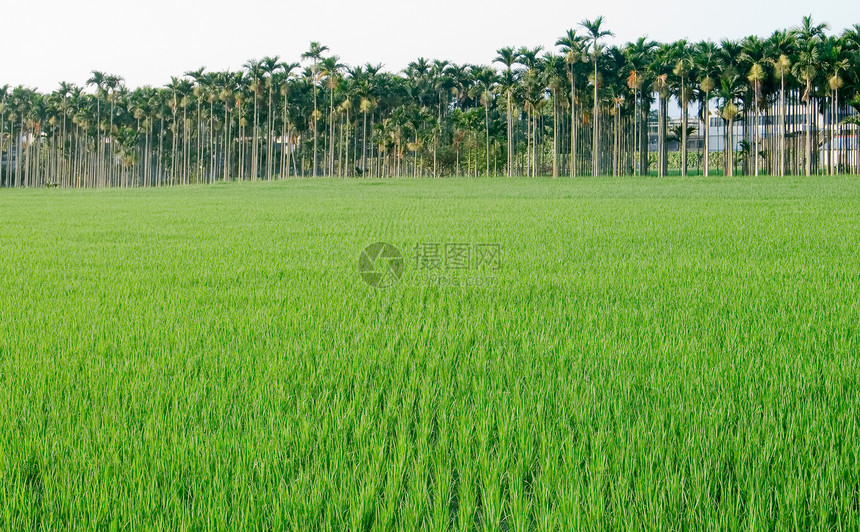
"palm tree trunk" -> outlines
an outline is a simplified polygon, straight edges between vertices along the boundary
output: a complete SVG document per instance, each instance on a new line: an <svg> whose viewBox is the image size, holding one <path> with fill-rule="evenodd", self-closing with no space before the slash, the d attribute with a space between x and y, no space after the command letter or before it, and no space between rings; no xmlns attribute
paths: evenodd
<svg viewBox="0 0 860 532"><path fill-rule="evenodd" d="M633 173L635 177L640 174L639 164L635 159L641 149L641 139L638 134L639 130L639 103L638 92L634 87L634 120L633 137L632 139L634 156L633 167Z"/></svg>
<svg viewBox="0 0 860 532"><path fill-rule="evenodd" d="M703 172L705 177L709 177L709 155L710 151L709 146L709 129L710 125L709 102L709 94L706 93L703 99L703 111L704 131L703 154Z"/></svg>
<svg viewBox="0 0 860 532"><path fill-rule="evenodd" d="M96 165L94 175L95 180L101 181L101 160L102 146L101 137L100 114L100 91L97 86L96 94L97 108L96 131Z"/></svg>
<svg viewBox="0 0 860 532"><path fill-rule="evenodd" d="M726 148L727 156L726 160L727 168L727 173L728 177L733 177L734 173L734 167L733 154L734 150L733 137L733 120L728 120L727 129L727 141Z"/></svg>
<svg viewBox="0 0 860 532"><path fill-rule="evenodd" d="M5 184L6 188L10 186L9 181L9 176L8 167L12 160L7 159L7 163L5 166L0 163L0 184ZM0 112L0 159L2 159L4 145L3 141L5 130L5 126L4 115ZM3 180L4 175L6 179Z"/></svg>
<svg viewBox="0 0 860 532"><path fill-rule="evenodd" d="M666 148L665 143L666 130L665 115L664 111L665 107L665 100L661 94L659 97L658 122L658 137L657 141L658 147L658 177L665 177Z"/></svg>
<svg viewBox="0 0 860 532"><path fill-rule="evenodd" d="M650 111L650 103L643 101L640 107L640 131L639 135L640 141L640 175L648 176L650 173L650 163L649 158L650 148L649 127L648 118Z"/></svg>
<svg viewBox="0 0 860 532"><path fill-rule="evenodd" d="M571 177L576 177L576 131L575 85L575 76L573 76L573 70L571 67L571 123L570 128L571 132L570 147L570 159L569 163L570 167L570 173Z"/></svg>
<svg viewBox="0 0 860 532"><path fill-rule="evenodd" d="M367 160L367 113L366 109L363 113L363 130L362 141L363 145L362 152L362 177L366 177L367 167L366 158ZM435 176L435 158L434 160L434 178Z"/></svg>
<svg viewBox="0 0 860 532"><path fill-rule="evenodd" d="M273 133L274 122L272 112L272 88L270 82L268 90L267 113L266 160L267 178L268 182L272 180L273 163L272 159Z"/></svg>
<svg viewBox="0 0 860 532"><path fill-rule="evenodd" d="M334 111L333 104L333 100L334 88L330 88L330 103L329 126L329 160L328 173L331 177L334 173L334 146L335 142L334 131L334 120L333 115Z"/></svg>
<svg viewBox="0 0 860 532"><path fill-rule="evenodd" d="M855 133L854 135L856 144L856 152L854 156L853 166L849 166L849 169L853 167L853 173L856 174L860 173L860 124L854 124L853 129ZM857 112L853 112L851 116L857 116Z"/></svg>
<svg viewBox="0 0 860 532"><path fill-rule="evenodd" d="M224 127L222 151L222 181L227 182L229 177L228 162L228 129L230 128L229 113L229 107L225 102L224 111Z"/></svg>
<svg viewBox="0 0 860 532"><path fill-rule="evenodd" d="M807 80L807 87L806 94L807 98L806 103L806 132L805 153L806 157L805 164L805 172L807 177L811 176L812 168L812 111L811 80Z"/></svg>
<svg viewBox="0 0 860 532"><path fill-rule="evenodd" d="M314 130L313 147L313 161L312 176L317 178L317 170L318 138L317 100L316 77L316 68L314 68L312 73L313 75L313 93L314 103L313 126Z"/></svg>
<svg viewBox="0 0 860 532"><path fill-rule="evenodd" d="M174 105L173 118L173 127L171 137L171 173L170 180L171 184L176 184L177 166L176 158L177 144L177 134L179 125L177 124L175 107Z"/></svg>
<svg viewBox="0 0 860 532"><path fill-rule="evenodd" d="M68 157L65 149L67 137L66 120L66 109L65 98L64 96L62 108L63 117L62 128L60 138L60 157L62 158L60 161L60 172L65 186L70 186L71 183L69 174L67 168ZM0 127L0 132L2 132L2 127Z"/></svg>
<svg viewBox="0 0 860 532"><path fill-rule="evenodd" d="M279 175L281 179L289 176L289 146L288 137L287 114L286 98L284 102L282 119L281 152L280 170Z"/></svg>
<svg viewBox="0 0 860 532"><path fill-rule="evenodd" d="M113 123L115 99L115 92L111 97L110 116L108 134L108 155L106 183L107 186L111 186L113 178L113 136Z"/></svg>
<svg viewBox="0 0 860 532"><path fill-rule="evenodd" d="M785 90L785 78L783 73L781 76L780 103L780 122L779 126L780 130L780 153L779 176L785 176L786 172L786 113Z"/></svg>
<svg viewBox="0 0 860 532"><path fill-rule="evenodd" d="M552 90L553 104L553 177L558 178L558 109L556 93L555 89Z"/></svg>
<svg viewBox="0 0 860 532"><path fill-rule="evenodd" d="M10 178L10 173L9 169L11 164L11 156L6 161L6 166L0 165L0 181L4 176L5 178L4 182L6 187L11 187ZM3 141L5 130L4 114L0 113L0 159L2 159L4 145ZM10 136L8 144L11 144L11 133Z"/></svg>
<svg viewBox="0 0 860 532"><path fill-rule="evenodd" d="M598 156L599 148L599 120L598 87L597 57L595 57L594 78L594 103L593 124L592 169L593 176L597 176L599 172L599 160Z"/></svg>
<svg viewBox="0 0 860 532"><path fill-rule="evenodd" d="M27 189L32 186L30 178L31 178L31 154L32 142L28 142L26 149L24 151L24 185ZM22 132L24 132L24 124L22 121Z"/></svg>
<svg viewBox="0 0 860 532"><path fill-rule="evenodd" d="M190 143L189 145L190 138L188 132L187 105L187 99L186 101L186 105L183 106L182 140L183 142L183 183L187 185L190 183Z"/></svg>
<svg viewBox="0 0 860 532"><path fill-rule="evenodd" d="M254 92L254 111L252 127L252 143L251 150L252 148L251 161L251 180L256 181L258 177L258 129L258 101L256 89ZM240 134L240 142L243 140Z"/></svg>
<svg viewBox="0 0 860 532"><path fill-rule="evenodd" d="M537 113L533 112L532 114L533 118L532 139L532 176L535 177L537 176L537 153L538 131L538 117Z"/></svg>
<svg viewBox="0 0 860 532"><path fill-rule="evenodd" d="M759 94L758 82L756 82L753 115L753 141L751 157L754 159L754 176L759 177L759 159L758 155L759 147L759 103L758 92Z"/></svg>
<svg viewBox="0 0 860 532"><path fill-rule="evenodd" d="M357 140L358 136L358 126L357 122L351 125L352 129L352 162L353 166L352 170L351 175L355 176L355 168L357 165L359 160L358 155L358 144Z"/></svg>
<svg viewBox="0 0 860 532"><path fill-rule="evenodd" d="M152 126L150 121L145 134L144 157L143 172L144 186L147 187L150 185L151 175L151 142Z"/></svg>
<svg viewBox="0 0 860 532"><path fill-rule="evenodd" d="M489 160L490 162L489 137L489 109L488 111L489 102L487 102L484 107L485 107L485 130L486 138L485 143L486 151L486 176L489 177L490 173L489 169L490 167Z"/></svg>
<svg viewBox="0 0 860 532"><path fill-rule="evenodd" d="M618 137L618 118L619 108L617 104L615 106L615 114L613 117L613 132L612 138L613 142L612 155L612 173L613 177L617 177L618 173L618 150L619 146Z"/></svg>
<svg viewBox="0 0 860 532"><path fill-rule="evenodd" d="M526 177L533 177L531 172L532 166L531 162L532 150L532 120L531 111L528 111L526 118L527 125L526 144Z"/></svg>
<svg viewBox="0 0 860 532"><path fill-rule="evenodd" d="M349 123L349 106L346 109L346 118L340 125L341 130L343 131L343 141L340 146L341 154L339 158L342 169L343 177L349 177L349 130L350 132ZM342 173L339 170L338 173Z"/></svg>
<svg viewBox="0 0 860 532"><path fill-rule="evenodd" d="M160 121L159 136L157 161L156 170L156 180L155 185L160 187L162 179L164 162L163 163L164 139L164 114L162 110L160 113Z"/></svg>
<svg viewBox="0 0 860 532"><path fill-rule="evenodd" d="M81 188L82 184L83 168L83 150L81 145L80 130L79 124L75 124L75 163L74 168L76 188ZM11 141L10 143L10 161L11 159Z"/></svg>
<svg viewBox="0 0 860 532"><path fill-rule="evenodd" d="M833 111L831 114L831 138L830 143L831 153L830 157L831 175L835 175L838 174L838 159L834 162L834 145L838 139L838 88L836 88L834 94L832 107Z"/></svg>
<svg viewBox="0 0 860 532"><path fill-rule="evenodd" d="M682 124L681 147L681 175L686 178L687 174L687 164L688 160L687 141L688 113L688 103L686 97L686 88L683 78L682 80L681 94L682 114Z"/></svg>
<svg viewBox="0 0 860 532"><path fill-rule="evenodd" d="M511 100L512 96L512 91L508 88L507 95L507 140L508 144L507 165L507 173L508 177L512 177L513 163L513 154L512 147L513 143L512 138L513 133L512 126L512 104Z"/></svg>

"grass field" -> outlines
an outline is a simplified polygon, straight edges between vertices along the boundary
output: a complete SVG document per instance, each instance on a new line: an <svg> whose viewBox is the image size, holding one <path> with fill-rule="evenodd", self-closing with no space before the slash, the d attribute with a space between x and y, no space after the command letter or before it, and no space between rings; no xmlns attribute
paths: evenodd
<svg viewBox="0 0 860 532"><path fill-rule="evenodd" d="M1 190L0 206L0 529L278 529L311 530L858 529L860 522L860 178L441 180L362 181L320 180L139 190ZM502 260L471 286L428 278L432 245L454 243L498 246ZM389 288L369 287L359 274L358 259L366 245L386 240L404 253L403 276ZM461 279L479 270L450 271Z"/></svg>

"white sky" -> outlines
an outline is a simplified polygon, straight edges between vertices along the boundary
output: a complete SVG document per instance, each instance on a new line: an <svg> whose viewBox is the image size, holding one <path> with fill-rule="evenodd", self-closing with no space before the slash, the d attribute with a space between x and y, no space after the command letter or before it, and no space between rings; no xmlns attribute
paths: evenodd
<svg viewBox="0 0 860 532"><path fill-rule="evenodd" d="M774 30L799 25L802 16L811 13L815 21L826 22L837 32L860 21L860 0L718 0L661 0L615 1L553 0L511 1L432 0L421 2L390 0L280 0L151 0L138 2L126 0L4 0L0 5L0 84L23 84L50 92L63 80L83 84L93 69L121 75L130 87L146 84L163 85L173 76L205 65L208 70L239 69L246 60L276 54L283 60L298 61L312 39L323 43L348 64L383 63L388 70L399 70L420 56L463 63L489 64L500 46L553 46L555 39L584 18L605 15L607 28L615 32L615 42L627 42L645 34L655 40L739 38L751 34L767 36Z"/></svg>

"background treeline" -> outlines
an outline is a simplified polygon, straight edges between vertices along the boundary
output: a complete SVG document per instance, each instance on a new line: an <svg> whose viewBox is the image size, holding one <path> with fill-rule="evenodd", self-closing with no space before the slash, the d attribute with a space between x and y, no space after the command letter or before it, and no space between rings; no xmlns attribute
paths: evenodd
<svg viewBox="0 0 860 532"><path fill-rule="evenodd" d="M857 140L860 105L860 24L834 36L806 16L797 28L776 31L767 39L751 36L739 41L658 43L645 38L617 47L603 44L609 33L602 18L586 20L557 40L558 50L508 47L498 50L492 65L457 65L446 61L418 59L400 73L384 72L381 65L347 66L317 42L294 63L274 57L248 61L242 71L207 72L204 68L176 77L165 87L128 89L119 76L94 71L85 88L64 82L50 94L24 87L0 86L0 183L4 186L149 186L326 175L346 177L523 175L726 174L801 174L859 172L860 154ZM722 136L720 153L709 146L714 119ZM670 101L681 108L681 121L668 120ZM657 147L649 152L649 124L655 124ZM703 139L689 149L688 137Z"/></svg>

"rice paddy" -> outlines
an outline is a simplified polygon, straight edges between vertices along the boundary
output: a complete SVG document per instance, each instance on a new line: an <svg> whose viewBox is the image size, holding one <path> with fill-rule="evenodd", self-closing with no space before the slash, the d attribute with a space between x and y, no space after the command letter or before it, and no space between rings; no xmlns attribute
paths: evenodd
<svg viewBox="0 0 860 532"><path fill-rule="evenodd" d="M860 529L860 179L853 177L784 178L317 180L124 190L3 190L0 196L0 529L106 529L481 530L681 529ZM380 241L402 253L402 268L387 286L371 286L362 275L361 252ZM454 250L469 260L454 268Z"/></svg>

